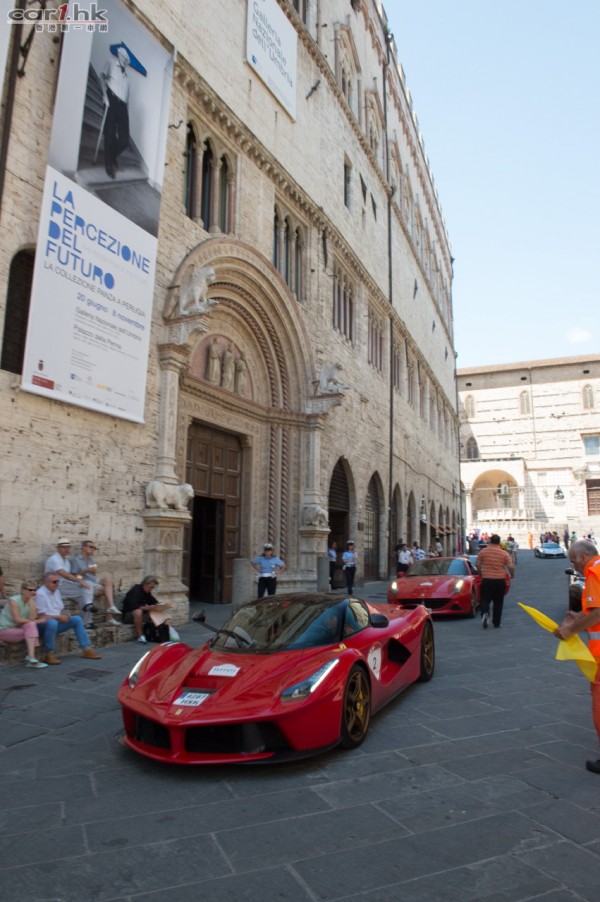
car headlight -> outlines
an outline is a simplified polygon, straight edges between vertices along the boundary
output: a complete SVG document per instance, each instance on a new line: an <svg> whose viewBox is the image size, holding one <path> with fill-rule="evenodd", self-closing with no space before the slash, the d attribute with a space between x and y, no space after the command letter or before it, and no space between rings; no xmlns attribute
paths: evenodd
<svg viewBox="0 0 600 902"><path fill-rule="evenodd" d="M452 594L456 594L461 591L463 587L465 582L464 579L458 579L454 584L451 590Z"/></svg>
<svg viewBox="0 0 600 902"><path fill-rule="evenodd" d="M396 580L392 581L390 588L392 592L396 592L398 589L398 584Z"/></svg>
<svg viewBox="0 0 600 902"><path fill-rule="evenodd" d="M127 680L130 689L133 689L137 684L141 675L142 670L142 666L149 655L151 651L147 651L139 660L135 665L129 674Z"/></svg>
<svg viewBox="0 0 600 902"><path fill-rule="evenodd" d="M306 699L314 691L333 669L339 661L339 659L333 659L325 664L309 677L285 689L281 695L281 701L288 702L302 700Z"/></svg>

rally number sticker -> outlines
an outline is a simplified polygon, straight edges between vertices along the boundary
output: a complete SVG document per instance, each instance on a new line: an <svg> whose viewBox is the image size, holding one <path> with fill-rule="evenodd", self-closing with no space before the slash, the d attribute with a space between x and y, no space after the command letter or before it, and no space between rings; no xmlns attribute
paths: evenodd
<svg viewBox="0 0 600 902"><path fill-rule="evenodd" d="M368 665L377 680L381 679L380 678L382 659L382 648L380 644L375 644L369 649L368 656Z"/></svg>
<svg viewBox="0 0 600 902"><path fill-rule="evenodd" d="M231 677L235 677L239 671L240 668L232 664L219 664L221 665L216 665L211 668L208 675Z"/></svg>
<svg viewBox="0 0 600 902"><path fill-rule="evenodd" d="M209 693L201 693L188 691L183 693L175 700L174 704L179 705L196 707L200 705L209 697Z"/></svg>

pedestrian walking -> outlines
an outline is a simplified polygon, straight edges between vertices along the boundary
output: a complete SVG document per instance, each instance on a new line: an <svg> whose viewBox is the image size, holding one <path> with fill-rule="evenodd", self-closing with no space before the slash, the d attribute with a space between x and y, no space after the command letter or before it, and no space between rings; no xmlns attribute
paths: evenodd
<svg viewBox="0 0 600 902"><path fill-rule="evenodd" d="M480 611L482 618L482 627L487 630L489 622L490 605L492 605L492 620L494 628L499 628L501 624L504 596L506 589L505 575L507 571L513 578L515 572L514 565L510 555L500 547L500 538L497 534L493 534L490 539L490 544L479 552L476 564L478 571L482 578L480 605Z"/></svg>

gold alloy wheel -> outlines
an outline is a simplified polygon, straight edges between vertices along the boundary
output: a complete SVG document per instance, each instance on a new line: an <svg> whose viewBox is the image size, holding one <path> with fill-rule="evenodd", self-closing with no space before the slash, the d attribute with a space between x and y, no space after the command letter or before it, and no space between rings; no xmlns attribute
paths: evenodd
<svg viewBox="0 0 600 902"><path fill-rule="evenodd" d="M341 744L347 748L355 748L361 744L367 734L370 722L371 710L371 696L369 680L363 668L355 664L349 676L344 695L342 719L342 729Z"/></svg>

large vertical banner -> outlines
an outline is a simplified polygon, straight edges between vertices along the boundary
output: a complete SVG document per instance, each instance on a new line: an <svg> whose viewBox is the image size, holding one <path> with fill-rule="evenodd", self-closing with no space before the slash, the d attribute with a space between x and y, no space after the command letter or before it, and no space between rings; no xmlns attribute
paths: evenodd
<svg viewBox="0 0 600 902"><path fill-rule="evenodd" d="M92 5L98 21L73 20L71 3L62 27L65 34L40 221L22 381L24 390L138 422L143 420L157 248L157 240L172 73L172 58L116 0ZM75 4L73 10L81 17L84 4Z"/></svg>

